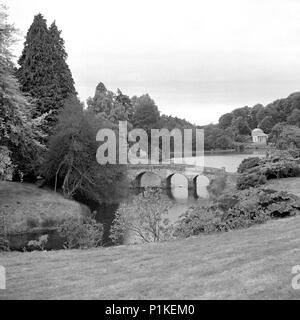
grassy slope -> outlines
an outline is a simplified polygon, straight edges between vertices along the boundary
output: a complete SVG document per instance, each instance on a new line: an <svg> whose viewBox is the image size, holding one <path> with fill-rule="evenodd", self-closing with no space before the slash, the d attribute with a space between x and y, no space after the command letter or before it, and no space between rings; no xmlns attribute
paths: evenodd
<svg viewBox="0 0 300 320"><path fill-rule="evenodd" d="M61 195L52 191L41 189L34 185L1 181L0 184L0 211L6 213L9 226L9 231L21 231L27 228L27 222L28 217L37 219L40 224L46 219L50 218L59 221L64 218L72 216L79 217L84 211L83 207L76 202L64 199Z"/></svg>
<svg viewBox="0 0 300 320"><path fill-rule="evenodd" d="M270 180L267 185L273 189L280 191L286 191L290 193L294 194L300 197L300 178L298 177L294 178L289 178L274 180Z"/></svg>
<svg viewBox="0 0 300 320"><path fill-rule="evenodd" d="M205 236L167 243L109 248L103 248L86 251L66 251L37 253L5 253L0 256L0 265L7 267L7 291L0 291L0 300L9 298L26 299L209 299L262 299L266 298L283 299L300 299L300 291L294 291L291 287L292 274L291 270L294 265L300 265L300 216L289 219L274 221L245 230Z"/></svg>

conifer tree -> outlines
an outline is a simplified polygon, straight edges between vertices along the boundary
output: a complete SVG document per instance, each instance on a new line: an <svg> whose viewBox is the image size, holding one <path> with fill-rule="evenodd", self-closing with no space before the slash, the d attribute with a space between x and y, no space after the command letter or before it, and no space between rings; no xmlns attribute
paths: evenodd
<svg viewBox="0 0 300 320"><path fill-rule="evenodd" d="M36 107L34 116L40 116L45 113L52 112L47 116L48 128L48 133L55 124L58 112L62 109L66 100L76 94L74 83L71 72L66 62L67 54L64 45L64 41L59 34L61 33L54 22L48 30L46 21L43 15L39 14L34 17L34 20L28 31L22 55L19 60L20 67L17 74L21 87L22 91L36 99Z"/></svg>

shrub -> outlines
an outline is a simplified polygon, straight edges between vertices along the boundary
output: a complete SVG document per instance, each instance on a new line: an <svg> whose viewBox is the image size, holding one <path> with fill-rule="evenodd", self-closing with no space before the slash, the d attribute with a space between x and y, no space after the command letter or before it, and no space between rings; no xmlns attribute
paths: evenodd
<svg viewBox="0 0 300 320"><path fill-rule="evenodd" d="M15 168L16 167L12 164L11 157L11 153L8 149L7 147L1 146L0 147L0 181L3 180L12 180L13 172Z"/></svg>
<svg viewBox="0 0 300 320"><path fill-rule="evenodd" d="M266 176L260 173L253 173L249 174L242 174L242 175L238 177L237 184L237 189L240 190L244 190L253 187L257 187L266 183L267 181Z"/></svg>
<svg viewBox="0 0 300 320"><path fill-rule="evenodd" d="M9 242L7 238L7 215L4 211L0 211L0 252L3 251L8 251L9 249Z"/></svg>
<svg viewBox="0 0 300 320"><path fill-rule="evenodd" d="M296 177L300 175L300 167L298 163L296 161L292 160L288 160L284 159L274 163L270 162L265 163L262 168L261 171L266 177L268 179L276 179L281 178Z"/></svg>
<svg viewBox="0 0 300 320"><path fill-rule="evenodd" d="M289 149L288 151L291 156L295 159L300 158L300 149Z"/></svg>
<svg viewBox="0 0 300 320"><path fill-rule="evenodd" d="M243 173L252 168L257 167L259 166L261 159L258 157L249 157L251 158L244 159L240 165L239 165L238 169L238 173Z"/></svg>
<svg viewBox="0 0 300 320"><path fill-rule="evenodd" d="M214 210L213 208L197 207L191 207L182 217L175 229L174 234L175 237L184 238L201 234L206 234L223 230L225 231L225 227L222 223L221 217L222 213Z"/></svg>
<svg viewBox="0 0 300 320"><path fill-rule="evenodd" d="M83 220L77 219L70 219L66 221L58 228L58 232L62 238L66 238L65 247L68 249L72 249L77 248L82 249L86 249L100 246L102 242L103 234L103 225L98 223L92 218L84 218Z"/></svg>
<svg viewBox="0 0 300 320"><path fill-rule="evenodd" d="M163 197L160 190L148 188L130 201L129 203L125 203L117 210L116 215L111 231L110 237L114 244L122 244L127 234L132 234L144 243L164 241L170 239L172 236L173 228L168 219L163 217L168 213L168 209L170 205L170 201L165 197Z"/></svg>
<svg viewBox="0 0 300 320"><path fill-rule="evenodd" d="M40 236L38 241L34 240L28 242L28 247L31 249L35 249L39 250L44 251L46 246L48 242L48 235L43 235L41 236Z"/></svg>
<svg viewBox="0 0 300 320"><path fill-rule="evenodd" d="M207 189L211 197L217 197L221 195L224 191L226 187L227 183L227 177L226 175L222 175L222 176L217 177L211 181Z"/></svg>
<svg viewBox="0 0 300 320"><path fill-rule="evenodd" d="M271 152L266 159L252 158L245 159L240 165L238 170L241 174L237 181L237 189L242 190L252 187L257 187L266 183L266 180L282 178L295 177L300 176L300 164L297 159L294 159L287 151L281 152Z"/></svg>
<svg viewBox="0 0 300 320"><path fill-rule="evenodd" d="M6 238L5 236L0 234L0 252L3 251L9 251L9 242Z"/></svg>
<svg viewBox="0 0 300 320"><path fill-rule="evenodd" d="M224 195L216 202L212 203L205 207L196 207L190 208L177 224L174 235L178 237L188 237L200 234L205 234L215 232L222 232L235 229L246 228L256 224L262 223L273 218L282 218L299 214L300 210L300 201L298 197L289 194L285 192L278 192L269 189L253 188L248 190L239 191L234 195Z"/></svg>

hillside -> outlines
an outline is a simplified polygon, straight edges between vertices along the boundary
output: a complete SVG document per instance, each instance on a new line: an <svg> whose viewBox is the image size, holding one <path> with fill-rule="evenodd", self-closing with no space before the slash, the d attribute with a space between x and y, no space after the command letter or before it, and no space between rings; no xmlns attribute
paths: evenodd
<svg viewBox="0 0 300 320"><path fill-rule="evenodd" d="M34 227L45 227L51 224L69 217L79 217L83 214L87 213L88 209L76 202L66 199L61 195L50 190L41 189L32 184L8 182L2 181L0 183L0 209L2 214L4 213L8 222L8 231L11 232L26 231Z"/></svg>
<svg viewBox="0 0 300 320"><path fill-rule="evenodd" d="M7 291L0 291L0 299L299 299L300 292L292 289L292 267L300 264L300 217L274 221L245 230L193 238L185 240L150 245L126 246L85 251L71 251L20 253L6 253L0 255L0 265L5 265L7 272Z"/></svg>

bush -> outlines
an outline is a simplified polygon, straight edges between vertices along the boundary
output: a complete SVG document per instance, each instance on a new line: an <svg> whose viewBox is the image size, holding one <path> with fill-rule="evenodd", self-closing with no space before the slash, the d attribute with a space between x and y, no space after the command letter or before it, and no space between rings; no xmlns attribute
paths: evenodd
<svg viewBox="0 0 300 320"><path fill-rule="evenodd" d="M223 230L226 231L221 219L222 213L214 210L213 208L197 207L191 207L182 217L175 229L174 234L175 237L184 238L201 234L206 234Z"/></svg>
<svg viewBox="0 0 300 320"><path fill-rule="evenodd" d="M11 153L8 149L7 147L1 146L0 147L0 181L3 180L12 180L13 172L15 168L16 167L12 164L11 157Z"/></svg>
<svg viewBox="0 0 300 320"><path fill-rule="evenodd" d="M7 215L4 211L0 211L0 252L3 251L8 251L9 249L9 242L7 238Z"/></svg>
<svg viewBox="0 0 300 320"><path fill-rule="evenodd" d="M39 250L44 251L46 246L48 242L48 235L44 235L40 236L38 241L34 240L28 242L28 247L31 249Z"/></svg>
<svg viewBox="0 0 300 320"><path fill-rule="evenodd" d="M217 177L211 181L207 189L211 197L217 197L221 195L224 191L226 187L227 183L227 177L226 175L222 175L222 176Z"/></svg>
<svg viewBox="0 0 300 320"><path fill-rule="evenodd" d="M260 173L253 173L249 174L242 174L242 175L238 177L237 184L237 189L240 190L244 190L253 187L257 187L267 183L267 181L266 176Z"/></svg>
<svg viewBox="0 0 300 320"><path fill-rule="evenodd" d="M103 225L98 223L92 218L84 218L83 220L75 219L71 219L65 222L58 228L58 232L61 237L66 238L65 247L68 249L87 249L100 246L102 244L103 232Z"/></svg>
<svg viewBox="0 0 300 320"><path fill-rule="evenodd" d="M252 188L247 190L239 191L234 195L224 195L216 202L204 207L196 207L190 208L177 224L174 234L177 237L187 237L215 232L223 232L236 229L247 228L255 224L259 224L274 218L282 218L299 214L300 210L300 201L298 197L289 194L285 192L277 192L273 190L260 188L256 189Z"/></svg>
<svg viewBox="0 0 300 320"><path fill-rule="evenodd" d="M6 238L5 236L0 234L0 252L3 251L9 251L9 242Z"/></svg>
<svg viewBox="0 0 300 320"><path fill-rule="evenodd" d="M117 210L111 231L110 237L114 244L122 244L127 234L134 235L136 238L145 243L153 242L157 242L169 240L172 236L173 228L166 216L164 217L168 212L169 207L171 203L167 198L162 196L161 191L156 189L147 188L144 192L141 193L128 203L125 203Z"/></svg>
<svg viewBox="0 0 300 320"><path fill-rule="evenodd" d="M271 179L285 178L292 177L296 177L300 176L300 167L298 163L296 161L292 160L288 160L284 159L285 160L280 160L277 162L268 162L263 165L261 169L261 172L265 175L268 180Z"/></svg>
<svg viewBox="0 0 300 320"><path fill-rule="evenodd" d="M252 168L257 167L259 166L261 159L258 157L249 157L251 158L244 159L241 164L240 164L238 169L238 173L243 173Z"/></svg>
<svg viewBox="0 0 300 320"><path fill-rule="evenodd" d="M238 172L241 174L237 181L237 189L242 190L252 187L257 187L266 183L266 180L282 178L295 177L300 176L300 164L298 160L293 158L291 154L287 151L275 151L270 153L266 159L252 158L245 159L238 168Z"/></svg>
<svg viewBox="0 0 300 320"><path fill-rule="evenodd" d="M288 151L291 156L295 159L300 158L300 149L289 149Z"/></svg>

